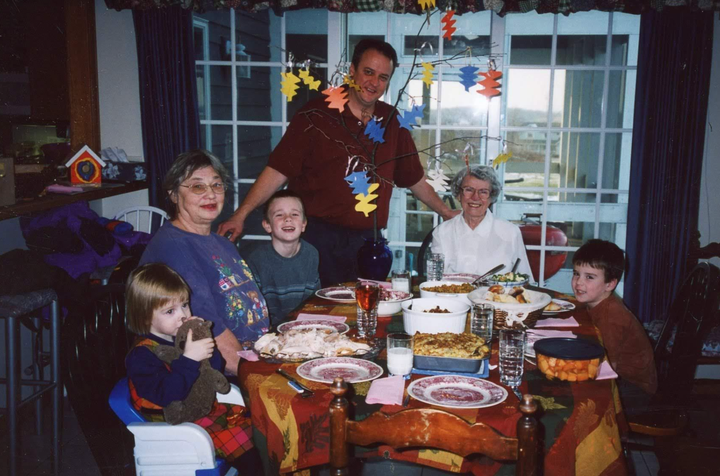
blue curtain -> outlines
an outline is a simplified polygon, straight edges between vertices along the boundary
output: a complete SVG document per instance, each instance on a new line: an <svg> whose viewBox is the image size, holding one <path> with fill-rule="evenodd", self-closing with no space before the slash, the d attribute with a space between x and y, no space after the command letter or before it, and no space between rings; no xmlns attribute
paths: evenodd
<svg viewBox="0 0 720 476"><path fill-rule="evenodd" d="M680 8L668 8L661 12L651 11L642 14L640 32L629 201L627 243L628 265L624 295L626 304L642 322L663 318L677 290L688 272L688 256L693 232L697 230L698 211L713 38L713 14L709 12L694 12Z"/></svg>
<svg viewBox="0 0 720 476"><path fill-rule="evenodd" d="M187 150L199 148L199 124L193 43L192 11L177 6L148 10L133 10L133 14L137 43L144 153L148 165L149 193L149 204L163 208L166 198L162 190L162 180L177 156Z"/></svg>

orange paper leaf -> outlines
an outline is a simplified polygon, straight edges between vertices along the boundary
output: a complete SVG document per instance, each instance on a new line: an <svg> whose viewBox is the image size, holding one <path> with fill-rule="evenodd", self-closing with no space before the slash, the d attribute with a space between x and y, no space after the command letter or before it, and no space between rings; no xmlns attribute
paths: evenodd
<svg viewBox="0 0 720 476"><path fill-rule="evenodd" d="M331 87L321 92L328 97L324 100L330 104L327 108L336 109L342 112L347 101L348 103L347 92L344 88L340 87Z"/></svg>
<svg viewBox="0 0 720 476"><path fill-rule="evenodd" d="M501 84L496 80L502 77L502 73L495 70L485 72L478 73L486 79L482 80L477 83L485 88L481 90L477 90L477 93L481 94L489 98L500 94L500 91L497 89Z"/></svg>

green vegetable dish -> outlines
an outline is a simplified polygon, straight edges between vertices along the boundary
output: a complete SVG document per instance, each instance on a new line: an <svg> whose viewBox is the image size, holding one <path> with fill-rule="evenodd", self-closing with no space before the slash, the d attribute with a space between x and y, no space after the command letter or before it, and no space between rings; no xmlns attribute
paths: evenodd
<svg viewBox="0 0 720 476"><path fill-rule="evenodd" d="M489 280L494 281L501 283L515 283L524 282L529 279L529 275L520 273L509 272L509 273L493 275Z"/></svg>

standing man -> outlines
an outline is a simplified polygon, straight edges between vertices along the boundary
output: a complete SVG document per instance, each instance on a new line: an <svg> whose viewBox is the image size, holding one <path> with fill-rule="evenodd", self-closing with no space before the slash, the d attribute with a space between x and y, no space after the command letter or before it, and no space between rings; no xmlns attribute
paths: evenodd
<svg viewBox="0 0 720 476"><path fill-rule="evenodd" d="M396 52L390 44L382 41L366 39L356 45L349 73L360 90L343 86L348 91L348 100L343 111L329 108L324 97L309 101L293 118L285 134L270 156L268 163L234 214L217 229L220 235L232 232L230 239L235 240L242 232L244 222L249 213L266 202L273 193L288 182L288 188L302 197L309 223L304 238L319 251L321 285L326 286L357 279L357 253L365 237L373 237L373 213L366 217L363 213L355 211L356 195L344 179L351 172L367 169L371 182L379 183L376 212L378 229L386 227L393 186L409 188L416 197L445 219L451 218L460 212L449 209L427 182L410 131L400 128L395 114L389 122L392 106L379 100L385 92L398 61ZM384 142L375 147L375 143L365 135L365 125L374 115L385 128ZM375 176L372 171L372 151L375 150Z"/></svg>

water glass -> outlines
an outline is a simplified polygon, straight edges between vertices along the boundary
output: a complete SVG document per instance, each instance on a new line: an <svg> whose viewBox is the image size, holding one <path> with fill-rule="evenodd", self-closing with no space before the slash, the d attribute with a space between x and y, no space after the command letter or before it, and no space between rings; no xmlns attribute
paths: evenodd
<svg viewBox="0 0 720 476"><path fill-rule="evenodd" d="M413 336L406 333L392 333L387 335L387 364L388 370L391 375L407 375L411 373L413 366L414 340Z"/></svg>
<svg viewBox="0 0 720 476"><path fill-rule="evenodd" d="M484 303L474 304L472 308L470 332L484 339L486 344L490 345L492 338L493 327L494 309L492 305Z"/></svg>
<svg viewBox="0 0 720 476"><path fill-rule="evenodd" d="M427 276L428 281L438 281L442 280L444 271L444 255L441 253L428 253L426 262Z"/></svg>
<svg viewBox="0 0 720 476"><path fill-rule="evenodd" d="M524 355L526 339L526 335L525 331L519 330L500 330L499 335L499 358L500 380L503 384L515 389L519 387L522 381L524 362Z"/></svg>
<svg viewBox="0 0 720 476"><path fill-rule="evenodd" d="M400 270L396 271L392 271L392 276L391 281L392 285L392 289L402 291L409 293L411 292L411 279L410 272L406 270Z"/></svg>
<svg viewBox="0 0 720 476"><path fill-rule="evenodd" d="M377 284L366 282L358 282L355 287L355 291L357 306L357 320L358 336L361 338L370 338L374 336L377 328L377 310L379 298L379 288Z"/></svg>

